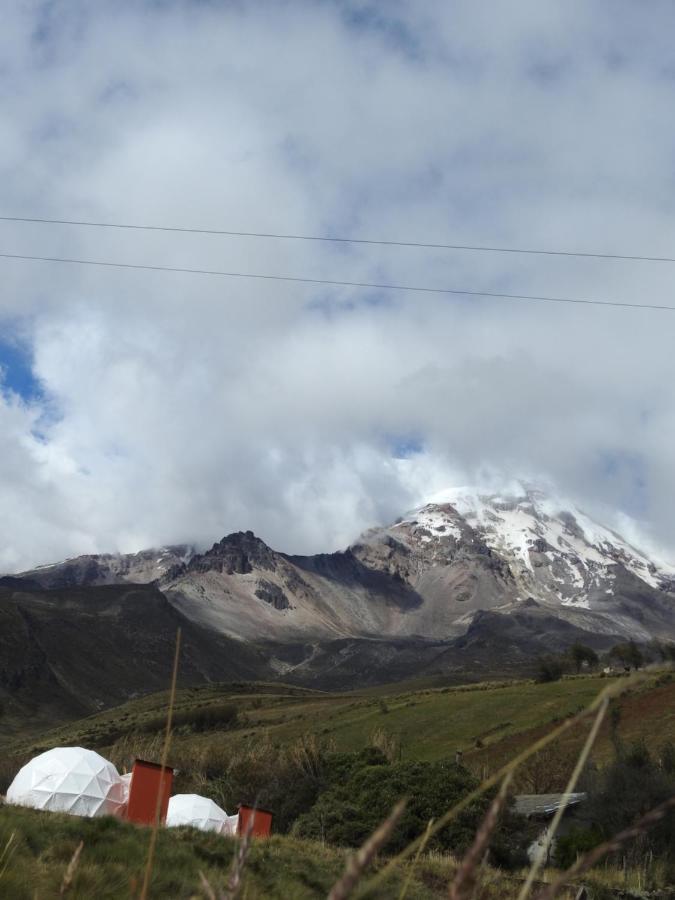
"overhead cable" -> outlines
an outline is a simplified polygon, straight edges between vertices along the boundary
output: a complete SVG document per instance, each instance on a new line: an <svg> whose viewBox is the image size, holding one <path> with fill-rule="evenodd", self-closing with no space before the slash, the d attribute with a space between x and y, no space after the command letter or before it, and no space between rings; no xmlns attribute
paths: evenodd
<svg viewBox="0 0 675 900"><path fill-rule="evenodd" d="M225 271L158 265L125 263L113 261L31 255L0 252L0 258L110 268L221 277L236 279L249 279L386 291L408 292L447 295L467 296L513 300L590 305L668 311L675 311L675 306L656 304L644 304L611 300L539 295L530 295L467 289L353 281L273 274Z"/></svg>
<svg viewBox="0 0 675 900"><path fill-rule="evenodd" d="M0 216L0 221L100 228L173 233L303 241L408 248L535 255L546 256L667 263L675 263L675 257L609 253L586 251L558 250L537 248L426 242L409 240L390 240L324 235L310 235L287 233L220 229L200 227L189 227L62 219L10 216Z"/></svg>

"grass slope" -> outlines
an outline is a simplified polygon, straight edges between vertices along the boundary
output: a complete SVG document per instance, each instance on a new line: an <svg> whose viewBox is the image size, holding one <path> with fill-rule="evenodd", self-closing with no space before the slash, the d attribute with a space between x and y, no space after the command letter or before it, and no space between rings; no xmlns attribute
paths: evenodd
<svg viewBox="0 0 675 900"><path fill-rule="evenodd" d="M265 741L286 747L309 733L341 750L357 750L370 743L375 732L383 731L398 745L401 758L428 761L446 758L461 749L466 760L502 762L556 722L586 706L609 681L599 676L580 676L546 684L523 681L449 688L431 688L398 692L395 686L386 691L340 694L331 694L275 684L236 684L199 687L179 691L176 710L175 750L203 750L207 744L232 753ZM164 725L166 694L151 695L43 734L38 741L15 742L8 752L31 753L56 745L79 744L95 748L107 747L126 735L159 733ZM650 674L644 685L619 701L619 732L624 739L633 740L658 734L660 740L675 739L675 678L670 673ZM600 758L609 754L609 724L605 725L597 746ZM208 710L214 719L207 729L200 732L190 724ZM238 714L235 725L227 720L234 706ZM573 734L567 740L573 744L581 737ZM223 715L224 725L219 729L218 716Z"/></svg>
<svg viewBox="0 0 675 900"><path fill-rule="evenodd" d="M7 847L0 869L0 896L19 900L58 896L65 872L80 840L85 843L68 897L105 900L136 896L143 877L149 830L108 818L91 820L0 805L0 858ZM344 870L346 851L312 842L277 836L268 840L254 841L244 871L242 898L249 900L308 900L325 896ZM160 830L150 897L176 900L206 897L200 886L200 871L215 889L224 886L235 848L235 840L186 828ZM409 900L427 900L447 896L447 886L456 867L450 858L422 858L415 868L406 896ZM485 898L516 896L498 873L487 872ZM410 870L402 867L372 897L398 897Z"/></svg>

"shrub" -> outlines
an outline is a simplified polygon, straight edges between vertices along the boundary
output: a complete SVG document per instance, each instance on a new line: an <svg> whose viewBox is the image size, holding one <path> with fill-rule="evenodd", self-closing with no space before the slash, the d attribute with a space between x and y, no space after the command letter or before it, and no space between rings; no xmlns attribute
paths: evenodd
<svg viewBox="0 0 675 900"><path fill-rule="evenodd" d="M560 868L567 869L575 862L577 858L600 844L603 840L602 831L596 826L590 827L575 827L565 835L559 837L556 843L554 855L555 864Z"/></svg>
<svg viewBox="0 0 675 900"><path fill-rule="evenodd" d="M424 831L430 819L439 817L477 785L479 781L463 767L448 761L431 763L415 762L389 763L383 755L368 758L361 754L352 754L350 760L333 758L337 770L332 775L333 785L321 794L311 811L300 817L293 831L297 835L326 841L333 844L358 847L387 816L397 801L406 796L408 804L400 822L388 845L388 850L395 853ZM460 851L468 846L487 803L483 800L474 805L449 826L435 835L430 844L430 849L451 849Z"/></svg>

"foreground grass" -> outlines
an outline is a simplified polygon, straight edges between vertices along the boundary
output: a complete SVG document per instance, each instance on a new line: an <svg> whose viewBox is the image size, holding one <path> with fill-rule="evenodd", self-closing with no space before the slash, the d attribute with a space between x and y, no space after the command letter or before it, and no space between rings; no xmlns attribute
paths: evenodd
<svg viewBox="0 0 675 900"><path fill-rule="evenodd" d="M127 900L138 896L147 850L149 831L111 818L87 819L0 805L0 897L15 900L50 900L59 896L66 871L80 840L85 844L71 884L65 894L75 900ZM345 867L346 851L314 842L276 836L264 841L254 841L244 869L242 900L312 900L325 897ZM235 849L235 840L186 828L160 830L150 897L177 900L202 900L207 896L200 887L200 871L215 890L225 885ZM400 867L380 888L366 894L372 900L399 897L406 884L405 900L434 900L448 897L448 887L457 871L457 862L450 854L430 853ZM645 890L645 872L605 867L596 870L584 882L601 896L620 896L624 890ZM476 896L484 900L516 900L527 871L510 874L482 866ZM536 884L541 888L558 874L556 869L547 869ZM559 895L564 900L575 897L579 887L571 885ZM384 859L376 861L369 874L384 864Z"/></svg>
<svg viewBox="0 0 675 900"><path fill-rule="evenodd" d="M20 900L57 898L66 869L81 839L84 846L68 897L109 900L136 897L141 883L149 831L109 818L93 820L6 806L0 806L0 856L13 835L0 869L0 896ZM325 897L344 869L346 851L312 842L276 836L264 841L254 841L244 870L242 897L248 900L301 900ZM203 872L214 888L224 885L235 848L234 840L185 828L160 830L150 897L160 898L203 898L198 873ZM447 887L456 868L451 857L436 855L418 860L406 894L407 900L426 900L447 896ZM515 896L515 885L488 868L484 873L481 896L493 900ZM410 870L405 866L370 897L398 897Z"/></svg>

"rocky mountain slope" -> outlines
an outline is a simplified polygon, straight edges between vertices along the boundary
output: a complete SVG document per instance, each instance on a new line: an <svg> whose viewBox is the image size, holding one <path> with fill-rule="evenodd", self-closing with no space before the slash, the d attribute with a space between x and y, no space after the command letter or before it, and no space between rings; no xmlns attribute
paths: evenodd
<svg viewBox="0 0 675 900"><path fill-rule="evenodd" d="M124 583L147 584L163 579L170 572L176 568L187 563L195 553L195 548L188 545L178 545L140 551L132 554L110 554L84 555L58 563L45 565L22 573L19 577L30 582L37 587L47 589L94 585L98 586Z"/></svg>
<svg viewBox="0 0 675 900"><path fill-rule="evenodd" d="M184 628L182 684L214 680L277 679L319 688L340 689L429 675L460 681L532 671L537 657L581 641L602 651L620 640L675 640L675 568L649 557L575 508L561 505L541 493L525 490L509 496L454 489L385 527L371 529L344 552L295 557L272 549L250 531L230 534L202 553L184 545L126 555L85 556L0 579L0 733L11 727L12 711L46 721L79 715L167 685L176 627Z"/></svg>
<svg viewBox="0 0 675 900"><path fill-rule="evenodd" d="M190 618L232 636L280 641L373 638L449 640L466 632L478 611L492 610L511 615L526 601L534 602L551 618L597 635L622 635L640 640L675 637L675 569L651 560L613 532L596 523L577 509L559 509L545 496L532 490L513 497L489 496L461 490L447 493L389 526L371 530L344 552L303 557L274 552L250 532L233 534L170 573L159 583L173 604Z"/></svg>
<svg viewBox="0 0 675 900"><path fill-rule="evenodd" d="M87 715L145 692L165 689L170 680L177 629L182 628L181 683L187 685L208 681L251 680L263 677L270 672L266 654L256 647L204 629L182 616L155 586L123 585L58 588L50 591L4 583L0 588L0 737L11 733L14 722L29 719L34 726Z"/></svg>
<svg viewBox="0 0 675 900"><path fill-rule="evenodd" d="M126 582L154 582L184 616L208 628L235 638L280 643L353 640L406 639L448 641L465 634L478 612L488 610L511 616L527 601L549 619L551 633L567 624L595 635L616 635L644 640L675 637L675 568L650 558L616 534L569 505L564 508L541 492L525 489L512 495L487 495L467 488L449 491L388 526L370 530L344 552L293 557L271 549L251 532L232 533L201 554L188 547L173 547L126 556L83 557L18 575L47 588Z"/></svg>

